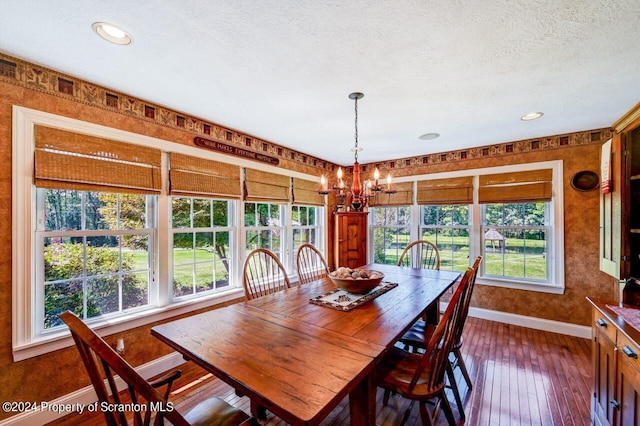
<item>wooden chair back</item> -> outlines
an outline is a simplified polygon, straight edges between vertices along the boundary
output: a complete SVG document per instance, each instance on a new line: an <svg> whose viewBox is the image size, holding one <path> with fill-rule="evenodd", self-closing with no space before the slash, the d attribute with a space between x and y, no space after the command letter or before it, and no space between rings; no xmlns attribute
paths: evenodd
<svg viewBox="0 0 640 426"><path fill-rule="evenodd" d="M440 256L437 247L429 241L425 240L417 240L410 243L403 251L397 263L398 266L409 266L413 268L431 269L440 270Z"/></svg>
<svg viewBox="0 0 640 426"><path fill-rule="evenodd" d="M305 284L328 276L329 272L328 266L324 258L318 249L314 246L310 244L304 244L299 247L296 258L297 270L300 284Z"/></svg>
<svg viewBox="0 0 640 426"><path fill-rule="evenodd" d="M443 386L446 369L449 361L448 357L454 343L456 327L460 318L460 313L463 307L463 303L470 286L473 275L473 268L468 268L449 303L438 325L432 335L427 345L426 350L417 369L414 374L408 388L411 393L418 383L424 383L426 380L427 389L437 389ZM425 378L425 371L429 374Z"/></svg>
<svg viewBox="0 0 640 426"><path fill-rule="evenodd" d="M457 327L455 333L454 346L460 346L462 341L462 335L464 327L468 314L471 299L479 267L482 260L482 256L478 256L475 261L471 269L473 273L470 279L469 288L465 296L460 314L460 318L458 321Z"/></svg>
<svg viewBox="0 0 640 426"><path fill-rule="evenodd" d="M280 291L291 286L290 282L285 269L275 254L266 249L254 249L247 257L244 264L243 273L243 282L245 290L245 300L249 300Z"/></svg>
<svg viewBox="0 0 640 426"><path fill-rule="evenodd" d="M114 376L118 375L126 384L131 403L147 407L133 412L135 425L150 425L153 416L155 424L162 424L164 417L175 425L190 425L177 410L166 410L167 399L151 386L151 384L138 374L133 367L79 318L68 310L59 316L68 326L90 378L95 391L101 404L122 404ZM126 426L128 423L124 412L120 410L102 410L104 414L108 425L118 425Z"/></svg>

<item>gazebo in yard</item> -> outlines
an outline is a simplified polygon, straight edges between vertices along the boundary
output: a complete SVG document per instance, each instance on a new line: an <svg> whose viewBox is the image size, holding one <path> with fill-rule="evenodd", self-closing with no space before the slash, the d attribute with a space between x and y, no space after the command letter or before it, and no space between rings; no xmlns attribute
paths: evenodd
<svg viewBox="0 0 640 426"><path fill-rule="evenodd" d="M505 240L504 236L494 229L489 229L484 236L485 242L489 240L491 241L491 245L492 251L496 252L496 241L497 243L497 249L500 251L504 251L504 240Z"/></svg>

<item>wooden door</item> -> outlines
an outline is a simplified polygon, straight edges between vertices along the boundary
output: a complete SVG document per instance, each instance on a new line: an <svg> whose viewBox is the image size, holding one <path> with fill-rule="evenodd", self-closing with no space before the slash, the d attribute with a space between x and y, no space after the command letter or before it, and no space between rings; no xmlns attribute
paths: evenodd
<svg viewBox="0 0 640 426"><path fill-rule="evenodd" d="M367 231L368 227L367 218L368 212L339 212L335 214L336 221L334 242L335 268L343 266L351 268L355 268L367 264Z"/></svg>
<svg viewBox="0 0 640 426"><path fill-rule="evenodd" d="M617 376L618 388L618 395L617 403L619 404L618 421L618 425L623 426L640 426L640 372L633 366L632 362L626 354L622 351L618 351L618 372ZM635 357L639 356L636 352Z"/></svg>
<svg viewBox="0 0 640 426"><path fill-rule="evenodd" d="M611 147L610 165L611 173L611 192L604 194L600 191L600 269L615 278L621 279L623 275L622 270L624 266L621 261L623 246L623 225L624 195L626 195L626 187L623 173L626 168L625 164L623 135L617 134L612 138Z"/></svg>

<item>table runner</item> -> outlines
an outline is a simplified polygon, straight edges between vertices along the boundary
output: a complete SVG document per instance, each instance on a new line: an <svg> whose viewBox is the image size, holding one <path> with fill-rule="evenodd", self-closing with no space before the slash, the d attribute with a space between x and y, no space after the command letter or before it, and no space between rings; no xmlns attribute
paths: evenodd
<svg viewBox="0 0 640 426"><path fill-rule="evenodd" d="M354 309L354 308L374 299L380 295L396 287L398 284L396 283L381 281L381 283L369 292L365 294L353 294L340 289L334 289L322 295L317 296L309 300L310 303L319 305L343 311L348 311Z"/></svg>

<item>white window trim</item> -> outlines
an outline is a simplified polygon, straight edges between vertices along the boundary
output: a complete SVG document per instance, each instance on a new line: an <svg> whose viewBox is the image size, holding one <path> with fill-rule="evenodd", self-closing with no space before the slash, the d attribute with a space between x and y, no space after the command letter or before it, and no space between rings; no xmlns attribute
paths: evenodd
<svg viewBox="0 0 640 426"><path fill-rule="evenodd" d="M162 169L163 188L167 188L168 177L166 165L168 151L224 162L242 167L258 168L265 171L315 181L318 177L236 157L226 156L196 147L164 140L14 105L12 111L12 321L12 351L14 361L18 361L74 345L68 331L64 329L38 336L35 335L35 318L36 284L34 242L37 216L36 201L36 189L33 183L34 127L40 125L160 149L165 152L162 157ZM170 275L170 250L159 248L170 247L170 198L164 193L158 197L157 210L163 214L158 214L156 256L158 268L156 277L162 285L158 286L157 302L155 307L98 322L92 323L92 327L102 336L109 335L162 320L168 317L184 314L241 297L244 293L241 278L241 260L236 261L230 288L198 298L171 303L170 286L166 285ZM242 218L244 208L239 200L236 212L237 236L235 257L242 260L244 253L244 230Z"/></svg>
<svg viewBox="0 0 640 426"><path fill-rule="evenodd" d="M482 237L480 233L481 225L480 205L477 198L479 179L480 175L503 173L513 173L523 171L546 169L553 169L552 192L552 209L549 220L549 224L553 230L553 242L549 245L550 269L549 277L550 283L533 283L489 277L478 276L477 283L483 285L556 294L564 294L565 286L564 253L564 214L563 161L558 159L549 161L453 171L410 176L397 178L395 182L414 182L414 194L416 187L415 181L473 176L473 192L474 202L470 211L472 226L470 238L470 258L476 258L481 252ZM414 210L420 210L414 199ZM418 221L420 215L415 215Z"/></svg>

